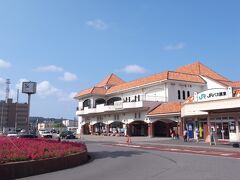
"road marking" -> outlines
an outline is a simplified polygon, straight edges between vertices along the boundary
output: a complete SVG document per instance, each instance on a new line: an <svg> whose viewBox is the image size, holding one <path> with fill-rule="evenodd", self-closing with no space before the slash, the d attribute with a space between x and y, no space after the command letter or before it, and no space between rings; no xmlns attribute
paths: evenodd
<svg viewBox="0 0 240 180"><path fill-rule="evenodd" d="M219 155L226 156L230 156L234 154L226 153L221 154Z"/></svg>

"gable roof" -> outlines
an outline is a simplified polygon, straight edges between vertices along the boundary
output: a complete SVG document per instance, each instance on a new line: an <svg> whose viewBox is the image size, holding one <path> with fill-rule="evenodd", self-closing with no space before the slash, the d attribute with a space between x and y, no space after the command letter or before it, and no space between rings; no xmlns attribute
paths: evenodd
<svg viewBox="0 0 240 180"><path fill-rule="evenodd" d="M83 90L76 94L74 98L77 98L85 95L96 94L101 95L105 95L106 91L107 90L103 87L93 87L91 88L90 88Z"/></svg>
<svg viewBox="0 0 240 180"><path fill-rule="evenodd" d="M169 102L167 103L163 103L158 106L154 109L152 111L148 112L148 115L158 115L172 113L180 113L181 111L181 103L179 102Z"/></svg>
<svg viewBox="0 0 240 180"><path fill-rule="evenodd" d="M118 85L126 82L123 81L123 80L114 74L113 73L109 75L104 79L94 86L94 87L83 90L76 94L74 98L76 99L77 98L85 95L96 94L101 95L105 95L107 90L107 88L112 87L110 86ZM110 87L105 87L108 86Z"/></svg>
<svg viewBox="0 0 240 180"><path fill-rule="evenodd" d="M125 83L115 86L114 86L107 90L107 94L115 93L121 91L126 90L137 87L145 85L162 81L167 80L173 80L191 82L205 84L205 81L200 77L196 75L184 73L177 72L171 71L167 71L165 72L159 73L146 77L135 80Z"/></svg>
<svg viewBox="0 0 240 180"><path fill-rule="evenodd" d="M120 78L114 74L113 73L109 75L104 79L97 84L96 87L102 87L108 85L112 85L110 86L114 85L118 85L126 82L124 81Z"/></svg>
<svg viewBox="0 0 240 180"><path fill-rule="evenodd" d="M236 88L240 88L240 81L219 81L220 83L226 86Z"/></svg>
<svg viewBox="0 0 240 180"><path fill-rule="evenodd" d="M226 86L236 87L240 88L240 82L233 82L222 76L206 66L199 62L194 62L194 63L177 68L176 71L167 71L155 74L135 80L129 82L125 82L120 78L114 74L111 74L97 84L93 87L88 89L86 89L78 93L75 97L76 98L86 95L95 94L103 95L107 95L119 92L124 91L154 83L156 83L167 80L181 81L202 84L207 84L201 76L207 77L212 79Z"/></svg>
<svg viewBox="0 0 240 180"><path fill-rule="evenodd" d="M176 69L176 72L188 73L190 74L201 75L212 78L212 79L216 80L229 81L228 79L217 73L211 69L199 62L196 62L194 63L180 67Z"/></svg>

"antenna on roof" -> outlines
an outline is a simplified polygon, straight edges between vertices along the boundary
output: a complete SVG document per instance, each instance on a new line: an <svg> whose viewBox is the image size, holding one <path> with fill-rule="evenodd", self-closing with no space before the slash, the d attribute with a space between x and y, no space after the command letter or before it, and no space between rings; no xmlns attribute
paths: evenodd
<svg viewBox="0 0 240 180"><path fill-rule="evenodd" d="M6 104L9 98L10 86L10 79L6 79L6 96L5 98Z"/></svg>

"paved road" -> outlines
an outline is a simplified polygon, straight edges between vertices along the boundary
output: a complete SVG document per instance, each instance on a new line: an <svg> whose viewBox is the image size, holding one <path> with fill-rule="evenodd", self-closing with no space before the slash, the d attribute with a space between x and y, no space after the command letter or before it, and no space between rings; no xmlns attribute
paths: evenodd
<svg viewBox="0 0 240 180"><path fill-rule="evenodd" d="M90 162L84 165L70 169L60 171L26 178L23 180L98 180L170 180L235 180L240 179L239 169L240 165L240 160L238 159L221 157L188 154L184 154L173 152L168 152L153 150L132 148L126 147L104 145L110 142L105 142L102 140L101 142L87 141L87 145L92 158Z"/></svg>

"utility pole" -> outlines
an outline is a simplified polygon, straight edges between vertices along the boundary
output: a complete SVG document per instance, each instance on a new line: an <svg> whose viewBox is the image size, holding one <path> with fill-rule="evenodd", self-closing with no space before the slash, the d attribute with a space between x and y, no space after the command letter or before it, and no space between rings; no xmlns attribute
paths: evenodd
<svg viewBox="0 0 240 180"><path fill-rule="evenodd" d="M6 79L6 95L5 93L6 96L5 98L6 104L9 98L10 86L10 79Z"/></svg>

